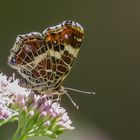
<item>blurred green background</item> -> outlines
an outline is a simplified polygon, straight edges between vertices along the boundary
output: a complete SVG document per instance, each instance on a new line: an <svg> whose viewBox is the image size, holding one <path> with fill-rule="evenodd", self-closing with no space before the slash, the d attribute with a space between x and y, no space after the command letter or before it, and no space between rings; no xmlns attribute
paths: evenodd
<svg viewBox="0 0 140 140"><path fill-rule="evenodd" d="M0 0L0 68L5 74L9 75L16 71L7 65L7 58L9 54L9 49L12 47L17 35L27 33L33 31L37 31L42 32L46 27L57 24L65 20L73 20L79 22L85 29L85 38L78 58L69 76L65 82L65 86L83 90L92 90L98 93L94 96L72 92L71 95L80 107L78 111L75 109L67 97L63 97L63 105L68 111L73 121L73 125L77 129L69 133L66 133L58 138L58 140L103 140L131 140L140 139L139 130L140 132L140 5L140 1L132 0L73 0L35 0L4 0ZM0 129L0 140L10 140L16 128L16 122L2 126ZM46 137L36 137L31 140L44 140L49 139ZM16 77L20 77L18 73Z"/></svg>

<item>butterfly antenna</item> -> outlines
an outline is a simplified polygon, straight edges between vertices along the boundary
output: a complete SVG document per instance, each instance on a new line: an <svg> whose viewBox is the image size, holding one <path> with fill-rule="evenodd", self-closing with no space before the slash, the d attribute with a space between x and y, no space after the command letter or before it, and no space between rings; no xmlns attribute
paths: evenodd
<svg viewBox="0 0 140 140"><path fill-rule="evenodd" d="M97 94L94 92L86 91L75 89L66 87L65 89L68 90L77 92L87 94Z"/></svg>
<svg viewBox="0 0 140 140"><path fill-rule="evenodd" d="M72 103L77 110L79 109L79 107L76 103L68 93L66 89L65 92L65 93Z"/></svg>

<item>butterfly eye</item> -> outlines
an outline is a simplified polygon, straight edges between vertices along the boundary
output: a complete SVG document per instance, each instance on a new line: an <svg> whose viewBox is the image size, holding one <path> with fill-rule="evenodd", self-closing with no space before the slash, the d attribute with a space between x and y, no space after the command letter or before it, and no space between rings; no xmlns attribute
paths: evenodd
<svg viewBox="0 0 140 140"><path fill-rule="evenodd" d="M16 63L16 57L14 56L12 56L10 60L10 64L13 65L17 64Z"/></svg>

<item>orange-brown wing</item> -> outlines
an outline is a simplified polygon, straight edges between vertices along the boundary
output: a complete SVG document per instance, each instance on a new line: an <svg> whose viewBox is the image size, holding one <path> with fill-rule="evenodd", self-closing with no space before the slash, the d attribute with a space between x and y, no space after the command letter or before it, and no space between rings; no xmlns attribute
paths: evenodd
<svg viewBox="0 0 140 140"><path fill-rule="evenodd" d="M52 27L47 28L43 33L46 45L48 45L49 49L48 53L49 53L51 65L51 69L54 69L52 75L51 74L52 85L54 89L60 86L70 71L70 70L75 59L76 58L80 48L81 44L83 40L84 29L81 26L81 25L75 22L71 21L65 21L60 24Z"/></svg>

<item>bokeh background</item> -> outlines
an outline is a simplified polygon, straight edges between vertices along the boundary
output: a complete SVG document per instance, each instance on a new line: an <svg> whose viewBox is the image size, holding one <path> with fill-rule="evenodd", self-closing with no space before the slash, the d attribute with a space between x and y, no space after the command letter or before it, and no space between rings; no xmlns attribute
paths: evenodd
<svg viewBox="0 0 140 140"><path fill-rule="evenodd" d="M131 140L140 139L139 130L140 132L140 5L140 1L136 0L78 0L33 0L0 0L0 67L1 71L8 75L9 75L16 71L7 65L7 58L9 54L9 49L12 47L17 35L27 33L33 31L37 31L42 32L46 27L57 24L67 19L79 22L85 29L85 38L77 60L69 76L65 82L65 86L83 90L95 91L97 93L94 96L71 92L71 95L80 107L81 108L77 111L66 96L63 97L63 106L68 110L76 130L66 133L58 138L58 140L105 140ZM10 140L12 135L16 129L17 123L11 123L0 127L0 140ZM31 140L44 140L49 139L46 137L36 137ZM17 73L16 77L20 77Z"/></svg>

